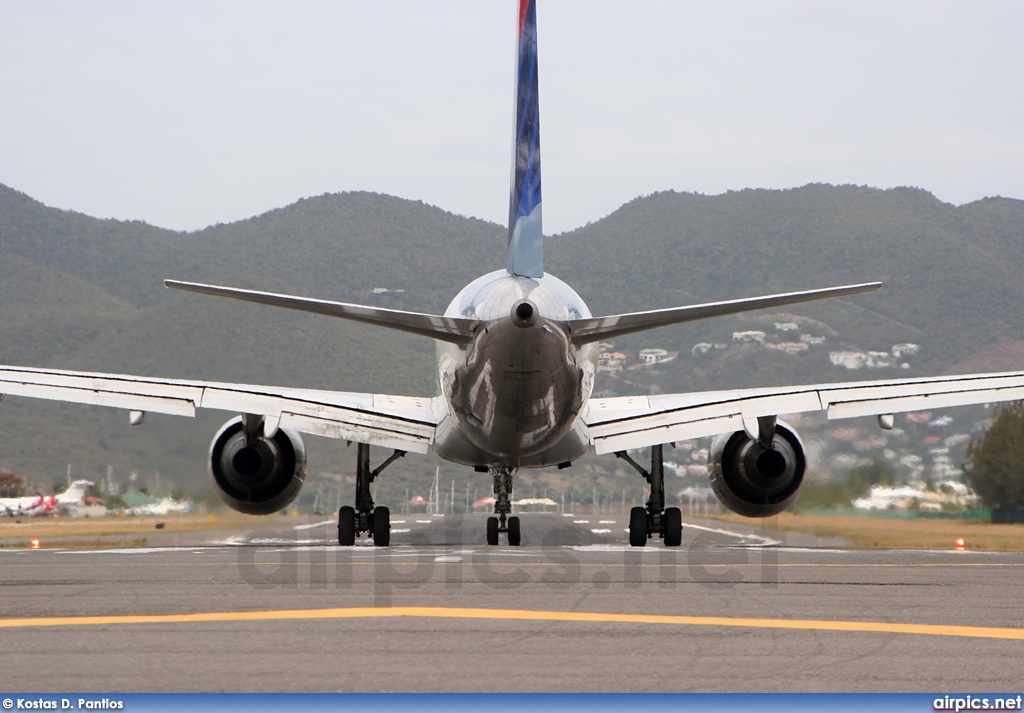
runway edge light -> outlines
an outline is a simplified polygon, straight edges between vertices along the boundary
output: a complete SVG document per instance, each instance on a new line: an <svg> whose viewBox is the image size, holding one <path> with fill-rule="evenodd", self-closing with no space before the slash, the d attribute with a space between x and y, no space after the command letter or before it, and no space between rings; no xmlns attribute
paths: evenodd
<svg viewBox="0 0 1024 713"><path fill-rule="evenodd" d="M958 551L964 551L966 548L965 538L959 537L954 541L954 549Z"/></svg>
<svg viewBox="0 0 1024 713"><path fill-rule="evenodd" d="M31 538L29 544L31 549L39 549L41 545L40 539L36 538Z"/></svg>

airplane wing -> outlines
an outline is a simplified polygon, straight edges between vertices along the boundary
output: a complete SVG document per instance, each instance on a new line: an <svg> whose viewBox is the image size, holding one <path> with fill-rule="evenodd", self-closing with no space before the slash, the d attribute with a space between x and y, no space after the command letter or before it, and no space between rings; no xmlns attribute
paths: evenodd
<svg viewBox="0 0 1024 713"><path fill-rule="evenodd" d="M280 428L424 454L433 442L437 420L431 399L380 394L296 389L280 387L166 379L7 366L0 366L0 394L113 407L142 412L150 412L194 417L197 408L206 408L264 416L267 433Z"/></svg>
<svg viewBox="0 0 1024 713"><path fill-rule="evenodd" d="M620 451L742 430L757 434L757 417L824 410L829 420L1024 399L1024 372L1000 373L753 389L628 397L594 398L589 400L586 418L592 444L598 454Z"/></svg>

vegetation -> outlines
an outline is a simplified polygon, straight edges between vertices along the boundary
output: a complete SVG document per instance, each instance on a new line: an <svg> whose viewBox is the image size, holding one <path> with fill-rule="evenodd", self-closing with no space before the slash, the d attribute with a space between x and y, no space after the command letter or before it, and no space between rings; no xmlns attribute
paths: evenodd
<svg viewBox="0 0 1024 713"><path fill-rule="evenodd" d="M872 485L892 485L896 482L893 467L877 456L872 463L853 468L843 480L829 479L823 480L807 479L793 510L799 512L850 507L852 501L867 495Z"/></svg>
<svg viewBox="0 0 1024 713"><path fill-rule="evenodd" d="M11 472L0 470L0 497L7 498L24 497L27 493L27 486L23 478Z"/></svg>
<svg viewBox="0 0 1024 713"><path fill-rule="evenodd" d="M990 428L969 446L967 454L968 458L965 473L968 481L987 507L1024 508L1024 406L1019 402L1010 402L1001 406Z"/></svg>
<svg viewBox="0 0 1024 713"><path fill-rule="evenodd" d="M952 550L957 538L964 538L968 550L1024 552L1024 524L993 524L977 521L920 519L908 520L829 515L807 515L783 513L778 516L764 520L762 526L767 529L805 533L822 538L833 537L849 540L856 546L866 547ZM749 525L750 521L734 515L723 515L713 519Z"/></svg>

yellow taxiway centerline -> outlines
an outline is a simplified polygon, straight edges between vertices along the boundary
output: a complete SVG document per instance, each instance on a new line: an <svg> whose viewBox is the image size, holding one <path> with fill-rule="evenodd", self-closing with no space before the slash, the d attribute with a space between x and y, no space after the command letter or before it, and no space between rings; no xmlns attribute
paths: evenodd
<svg viewBox="0 0 1024 713"><path fill-rule="evenodd" d="M1024 628L1009 628L878 622L773 619L580 612L431 607L379 607L293 610L278 610L235 612L205 612L184 614L53 617L0 619L0 628L80 626L178 623L231 622L373 618L429 618L607 623L654 624L685 626L711 626L770 629L887 633L1020 640L1024 640Z"/></svg>

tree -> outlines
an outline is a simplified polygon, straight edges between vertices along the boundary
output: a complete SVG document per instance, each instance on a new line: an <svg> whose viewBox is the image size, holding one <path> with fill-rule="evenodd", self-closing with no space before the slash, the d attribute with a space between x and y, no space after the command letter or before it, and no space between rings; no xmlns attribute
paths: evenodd
<svg viewBox="0 0 1024 713"><path fill-rule="evenodd" d="M964 467L966 478L984 504L990 507L1019 508L1024 507L1024 405L1020 402L1010 402L1000 407L990 428L969 445L967 451L967 460Z"/></svg>
<svg viewBox="0 0 1024 713"><path fill-rule="evenodd" d="M8 471L0 471L0 497L21 497L27 495L27 486L24 478Z"/></svg>
<svg viewBox="0 0 1024 713"><path fill-rule="evenodd" d="M873 485L893 485L895 481L895 470L879 456L871 462L854 468L847 473L845 478L823 482L809 479L805 483L797 504L799 510L829 509L849 507L853 500L867 495Z"/></svg>

